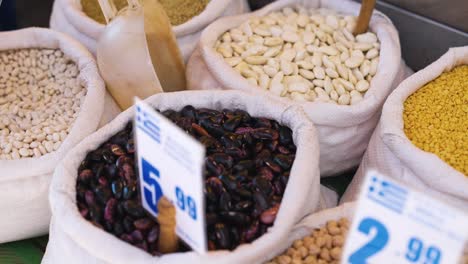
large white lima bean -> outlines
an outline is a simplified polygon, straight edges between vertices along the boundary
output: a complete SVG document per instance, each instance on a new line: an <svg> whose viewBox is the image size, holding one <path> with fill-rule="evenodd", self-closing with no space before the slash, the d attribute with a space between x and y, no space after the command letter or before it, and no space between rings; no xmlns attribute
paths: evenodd
<svg viewBox="0 0 468 264"><path fill-rule="evenodd" d="M371 70L372 66L376 67L379 57L380 44L376 35L371 31L354 37L352 32L356 23L356 17L341 14L329 9L313 9L284 7L281 11L272 12L262 17L253 17L239 26L228 31L219 38L215 45L216 51L237 71L251 83L282 97L286 97L298 101L319 101L343 105L356 104L360 102L369 87L376 70ZM282 72L282 78L276 77L278 72ZM324 93L322 91L326 81L327 86Z"/></svg>

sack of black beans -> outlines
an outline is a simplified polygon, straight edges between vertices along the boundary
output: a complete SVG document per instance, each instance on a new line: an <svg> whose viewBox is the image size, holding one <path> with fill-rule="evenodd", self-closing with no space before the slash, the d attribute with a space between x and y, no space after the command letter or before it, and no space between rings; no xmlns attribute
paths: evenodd
<svg viewBox="0 0 468 264"><path fill-rule="evenodd" d="M439 59L420 71L403 81L384 104L380 121L372 137L362 162L352 182L348 188L342 200L347 202L358 198L358 193L366 174L370 170L376 170L383 174L396 179L408 185L421 190L447 202L452 203L462 208L468 209L468 149L467 132L468 128L467 103L468 67L468 47L451 48L451 49Z"/></svg>
<svg viewBox="0 0 468 264"><path fill-rule="evenodd" d="M173 29L183 56L186 61L195 48L202 30L209 24L216 19L223 16L235 15L244 13L249 11L247 0L199 0L195 1L191 0L166 0L161 1L166 10L173 25ZM55 0L50 20L50 28L66 33L78 40L83 44L94 54L96 54L96 43L104 29L104 22L97 17L103 17L97 0ZM116 1L117 8L126 6L126 0L109 0ZM182 12L188 13L185 16ZM95 16L93 19L89 16Z"/></svg>
<svg viewBox="0 0 468 264"><path fill-rule="evenodd" d="M48 190L54 169L67 152L87 136L97 130L100 121L103 116L105 88L92 55L80 44L66 35L46 29L31 28L22 30L0 33L0 186L0 210L2 214L0 222L0 243L32 237L46 233L49 225L50 213L48 202Z"/></svg>
<svg viewBox="0 0 468 264"><path fill-rule="evenodd" d="M307 216L303 219L295 226L286 240L282 241L281 246L263 256L262 263L270 264L291 263L340 263L343 250L346 240L346 236L350 227L356 205L355 203L345 203L345 204L332 208L317 212Z"/></svg>
<svg viewBox="0 0 468 264"><path fill-rule="evenodd" d="M133 108L126 110L113 121L83 141L68 154L56 170L50 191L50 204L53 215L48 246L43 263L150 263L157 261L180 263L255 263L286 239L294 224L304 216L319 209L320 184L319 171L319 147L315 128L302 110L239 91L186 91L182 92L158 94L149 98L145 101L194 136L207 147L205 190L207 202L206 215L210 253L202 256L192 252L180 252L159 256L157 242L159 224L147 215L142 208L137 188L138 174L132 164L135 151L132 133ZM107 162L117 159L116 163L107 163L103 169L99 160L105 151ZM235 222L228 221L229 215L238 217ZM107 176L115 173L122 176Z"/></svg>
<svg viewBox="0 0 468 264"><path fill-rule="evenodd" d="M200 87L208 87L216 89L235 89L255 92L272 96L287 103L302 106L317 128L321 147L320 168L322 177L337 174L357 166L360 161L380 115L381 107L387 96L409 72L401 58L398 33L390 20L380 12L374 11L370 24L370 31L355 37L352 33L361 6L356 2L344 0L317 1L280 0L248 15L222 18L213 23L203 31L199 45L189 61L187 68L187 78L189 89Z"/></svg>

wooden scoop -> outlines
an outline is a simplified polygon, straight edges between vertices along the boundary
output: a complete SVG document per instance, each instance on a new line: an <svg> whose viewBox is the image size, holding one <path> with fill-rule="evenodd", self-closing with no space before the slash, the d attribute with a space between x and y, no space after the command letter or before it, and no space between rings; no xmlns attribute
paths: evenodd
<svg viewBox="0 0 468 264"><path fill-rule="evenodd" d="M97 61L101 75L106 83L107 88L121 109L124 110L133 105L133 98L137 96L143 99L158 92L183 90L186 88L185 69L184 63L173 32L169 19L160 3L156 0L128 0L129 6L117 12L112 0L98 0L108 24L97 42Z"/></svg>
<svg viewBox="0 0 468 264"><path fill-rule="evenodd" d="M376 1L374 0L362 0L362 2L359 16L358 17L357 23L353 33L354 35L358 35L364 33L368 31L369 24L371 16L375 7Z"/></svg>

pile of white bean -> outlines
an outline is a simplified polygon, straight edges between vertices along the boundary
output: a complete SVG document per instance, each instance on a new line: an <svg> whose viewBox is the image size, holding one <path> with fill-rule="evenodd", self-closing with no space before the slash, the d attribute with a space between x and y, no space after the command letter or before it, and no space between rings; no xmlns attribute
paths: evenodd
<svg viewBox="0 0 468 264"><path fill-rule="evenodd" d="M79 71L77 65L63 54L60 50L42 49L20 49L0 52L0 159L8 160L32 157L38 157L57 150L68 135L71 126L80 111L80 107L87 91L78 79Z"/></svg>
<svg viewBox="0 0 468 264"><path fill-rule="evenodd" d="M379 62L379 56L380 44L375 33L369 32L355 36L351 33L356 25L356 17L337 14L335 11L326 9L306 9L302 7L286 8L279 12L273 12L263 17L253 17L237 28L232 29L222 35L215 45L216 51L222 55L226 62L251 83L282 97L287 97L299 101L315 101L328 102L343 105L350 105L358 103L369 88L371 79L376 73Z"/></svg>

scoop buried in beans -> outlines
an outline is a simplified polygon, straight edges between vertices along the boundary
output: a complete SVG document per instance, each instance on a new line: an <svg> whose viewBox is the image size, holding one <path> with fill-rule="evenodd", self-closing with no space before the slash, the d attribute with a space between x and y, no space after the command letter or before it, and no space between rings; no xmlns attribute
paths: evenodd
<svg viewBox="0 0 468 264"><path fill-rule="evenodd" d="M252 242L265 233L275 221L287 183L296 152L291 130L275 121L264 118L251 117L248 113L242 110L225 110L220 111L203 108L198 110L191 106L187 106L179 111L168 110L161 113L198 140L206 147L206 156L204 174L206 182L204 186L208 245L210 250L225 249L234 249L240 244ZM88 154L78 169L77 190L77 205L81 215L96 226L105 230L121 239L154 255L158 255L159 224L142 207L138 190L138 173L134 158L135 152L132 123L128 123L126 127L96 149ZM183 245L178 250L186 250Z"/></svg>

